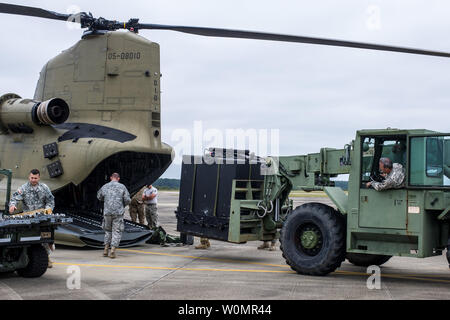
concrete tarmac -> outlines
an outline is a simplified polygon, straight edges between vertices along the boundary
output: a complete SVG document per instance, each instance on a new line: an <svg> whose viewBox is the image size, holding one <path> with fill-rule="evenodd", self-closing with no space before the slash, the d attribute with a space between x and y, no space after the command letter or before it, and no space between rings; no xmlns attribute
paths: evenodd
<svg viewBox="0 0 450 320"><path fill-rule="evenodd" d="M191 299L206 300L210 299L231 300L266 299L271 300L324 299L450 299L450 271L445 255L423 259L400 257L394 257L381 267L381 289L369 289L366 284L369 277L365 268L354 266L347 261L335 272L327 276L317 277L298 275L286 265L278 247L276 251L257 250L258 242L251 242L240 245L211 240L211 248L204 250L197 250L192 246L174 246L164 247L146 244L126 249L119 249L117 259L103 258L101 249L80 249L58 246L52 257L55 266L48 270L41 278L25 279L13 274L0 274L0 299L151 299ZM171 234L176 234L176 221L174 213L178 202L178 192L160 192L158 210L160 224ZM329 203L327 198L294 198L295 205L305 202L324 202ZM76 282L78 271L80 276L79 290ZM195 238L195 246L200 240Z"/></svg>

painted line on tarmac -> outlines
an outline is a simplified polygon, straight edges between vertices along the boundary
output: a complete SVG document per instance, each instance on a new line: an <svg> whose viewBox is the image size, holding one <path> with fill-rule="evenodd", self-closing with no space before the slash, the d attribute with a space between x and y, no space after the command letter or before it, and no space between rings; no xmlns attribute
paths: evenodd
<svg viewBox="0 0 450 320"><path fill-rule="evenodd" d="M107 295L101 291L97 289L96 288L86 284L84 281L81 285L82 288L86 290L90 294L95 298L93 299L104 300L111 300L111 298Z"/></svg>
<svg viewBox="0 0 450 320"><path fill-rule="evenodd" d="M296 274L296 271L272 270L262 270L240 269L229 269L207 268L200 268L166 267L135 266L117 265L106 265L90 264L68 263L62 263L54 262L54 264L59 265L74 265L86 267L118 268L135 269L160 270L190 271L203 271L226 272L256 273L281 273ZM410 280L416 280L429 282L446 283L450 284L450 280L435 279L427 278L398 275L396 274L381 274L381 277L388 278ZM363 276L366 277L371 275L366 273L361 272L341 271L335 271L330 274L334 274Z"/></svg>
<svg viewBox="0 0 450 320"><path fill-rule="evenodd" d="M289 198L318 198L326 198L329 196L325 195L314 195L300 194L302 195L298 194L300 195L290 195Z"/></svg>
<svg viewBox="0 0 450 320"><path fill-rule="evenodd" d="M204 268L197 268L161 267L139 266L114 265L104 265L90 264L68 263L60 263L54 262L55 265L73 265L87 267L94 267L117 268L139 269L162 270L169 270L192 271L209 271L232 272L239 272L262 273L296 273L293 271L271 270L260 270L238 269L226 269Z"/></svg>
<svg viewBox="0 0 450 320"><path fill-rule="evenodd" d="M249 264L267 266L279 267L286 268L291 268L287 265L272 264L256 262L244 261L229 259L223 259L204 257L192 256L175 254L165 253L146 251L141 250L125 249L115 249L118 250L128 252L139 253L156 255L169 256L186 258L190 258L198 260L204 260L222 262L240 263L245 264Z"/></svg>
<svg viewBox="0 0 450 320"><path fill-rule="evenodd" d="M0 281L0 292L3 292L8 298L8 300L23 300L23 298L13 289L5 283ZM2 295L2 299L6 298L4 297L6 296Z"/></svg>
<svg viewBox="0 0 450 320"><path fill-rule="evenodd" d="M190 258L198 260L202 260L224 262L247 264L267 266L286 268L291 268L287 265L272 264L255 262L236 260L230 259L221 259L205 257L201 257L184 255L164 253L155 252L139 250L127 249L118 249L116 250L138 253L158 255L179 257L186 258ZM383 274L382 272L381 277L400 278L420 280L443 282L446 283L450 283L450 279L432 279L435 278L442 278L442 276L430 275L426 275L408 274L404 275L398 274ZM351 275L370 276L371 274L360 272L346 271L342 270L338 270L332 273Z"/></svg>
<svg viewBox="0 0 450 320"><path fill-rule="evenodd" d="M450 285L450 280L442 279L434 279L431 277L440 277L438 276L433 276L419 275L421 276L413 275L389 274L385 274L381 273L380 276L386 278L402 279L415 280L444 283L449 283ZM338 270L333 272L334 274L353 275L366 276L370 276L373 274L370 274L362 272L356 272L340 270Z"/></svg>

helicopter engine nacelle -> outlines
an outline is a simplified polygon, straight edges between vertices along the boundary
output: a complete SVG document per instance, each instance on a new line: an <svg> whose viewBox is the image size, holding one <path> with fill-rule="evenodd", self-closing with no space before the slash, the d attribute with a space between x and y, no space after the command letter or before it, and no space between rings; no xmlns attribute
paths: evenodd
<svg viewBox="0 0 450 320"><path fill-rule="evenodd" d="M33 127L58 124L64 123L68 119L70 112L69 106L63 99L57 98L53 98L43 102L41 102L29 99L23 99L19 96L14 94L7 94L0 97L0 128L3 132L22 133L33 133Z"/></svg>

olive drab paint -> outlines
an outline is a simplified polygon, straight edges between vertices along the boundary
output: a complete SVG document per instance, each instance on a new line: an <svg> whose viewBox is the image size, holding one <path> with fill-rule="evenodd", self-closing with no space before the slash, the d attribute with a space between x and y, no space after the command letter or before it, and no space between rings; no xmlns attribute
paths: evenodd
<svg viewBox="0 0 450 320"><path fill-rule="evenodd" d="M172 162L173 149L161 141L161 110L159 45L137 35L138 30L168 30L201 36L275 41L384 51L449 58L450 53L377 44L253 31L187 26L140 23L138 18L132 18L127 22L97 18L90 13L64 14L39 8L4 3L0 3L0 13L76 22L87 29L80 41L48 62L42 70L33 100L21 98L11 93L0 97L0 146L3 152L0 156L0 167L13 169L14 188L24 183L30 168L38 168L42 173L42 180L54 192L56 208L101 213L101 205L95 197L97 189L107 181L110 173L117 172L123 176L122 181L133 195L143 186L156 180ZM350 191L349 196L333 187L330 178L338 174L349 174L355 179L361 172L353 172L356 167L351 156L353 149L347 147L343 150L322 148L319 154L272 159L274 174L269 174L254 188L250 180L244 185L234 183L228 185L228 193L242 193L236 198L231 198L230 221L213 222L231 242L239 242L259 239L270 240L278 237L278 229L292 208L287 196L293 186L309 190L325 190L342 214L359 217L371 226L374 221L359 204L369 199L371 204L376 196L364 194L350 178ZM429 204L433 209L448 201L448 192L400 192L393 197L397 210L404 212L408 201L408 214L420 214L429 209L423 203L433 199ZM437 226L429 217L422 221L408 220L405 233L423 223L428 233L418 240L418 256L430 255L430 248L438 248L448 231L448 222L438 242L428 231ZM376 233L368 232L363 235L348 239L347 246L367 253L377 252L383 248L376 245ZM414 249L414 236L400 234L400 243L406 237L411 239L398 246L399 237L393 236L393 255ZM410 178L418 183L435 182L436 167L431 166L429 174L419 171ZM66 120L62 115L66 109L52 99L59 99L68 105L70 114ZM255 199L253 189L262 189L266 193L262 200ZM447 221L449 210L444 208L438 219ZM257 212L257 219L247 219L243 216ZM402 214L393 229L404 223ZM306 243L320 243L320 236L311 242L304 237ZM90 244L97 241L91 232ZM327 208L328 219L334 218ZM419 150L422 142L418 140L416 144ZM148 236L141 233L141 241ZM309 235L316 234L311 230L307 230ZM224 231L226 223L230 232ZM217 206L211 206L215 214ZM422 157L416 166L423 163ZM443 168L447 177L448 169ZM358 249L353 248L354 242Z"/></svg>
<svg viewBox="0 0 450 320"><path fill-rule="evenodd" d="M171 163L172 148L161 140L161 93L160 50L159 45L131 31L119 32L115 31L86 34L76 44L49 61L41 71L33 99L23 99L14 94L5 95L0 98L0 118L2 133L0 137L0 165L13 170L13 192L27 180L30 169L37 168L41 173L41 181L49 186L56 199L56 206L62 207L66 203L76 206L84 206L91 202L89 209L98 210L102 206L94 199L84 198L80 194L95 194L107 180L112 170L119 172L124 177L122 181L132 194L150 181L156 180ZM32 123L32 108L55 99L67 105L68 117L57 123ZM14 128L7 119L18 119ZM79 193L75 198L73 189Z"/></svg>
<svg viewBox="0 0 450 320"><path fill-rule="evenodd" d="M37 101L45 101L56 97L62 99L70 106L70 116L64 123L91 124L116 129L135 136L132 140L124 142L103 139L99 137L89 137L80 139L75 143L71 141L58 142L58 138L67 131L50 126L36 128L32 134L16 134L11 132L0 136L0 146L3 152L0 156L1 167L12 168L14 180L26 179L31 168L38 168L41 172L41 179L54 191L72 183L76 185L82 182L96 166L100 162L109 156L124 151L133 151L164 155L170 155L173 149L161 141L161 114L159 45L131 32L108 32L104 34L87 36L76 44L48 62L41 71L34 98ZM57 141L59 155L52 159L46 159L42 151L43 146ZM47 166L58 159L64 171L62 175L52 179L48 173ZM170 156L160 166L164 170L170 163Z"/></svg>
<svg viewBox="0 0 450 320"><path fill-rule="evenodd" d="M66 123L88 123L116 129L135 135L136 139L124 143L96 138L88 145L87 140L74 143L67 141L58 144L61 163L65 173L56 179L50 179L46 167L52 160L45 159L38 148L45 144L57 141L64 131L53 128L42 128L43 132L38 131L29 136L23 134L21 143L13 143L12 136L2 136L0 142L5 155L1 162L3 167L11 167L15 178L28 176L29 168L38 167L41 171L43 181L48 180L53 190L71 183L80 184L100 161L113 154L122 151L135 151L159 154L170 154L172 150L169 146L161 142L161 122L159 45L131 32L108 32L105 34L88 36L47 63L41 71L35 94L34 100L42 101L57 97L63 99L70 107L70 115ZM162 167L167 167L168 163L164 163ZM7 152L10 148L13 152Z"/></svg>
<svg viewBox="0 0 450 320"><path fill-rule="evenodd" d="M334 271L346 257L352 263L365 266L383 264L392 256L405 256L423 258L442 254L450 242L450 133L441 133L428 130L383 129L358 131L354 140L341 149L323 148L317 153L259 159L251 165L261 169L262 176L252 174L249 155L241 154L242 164L221 164L221 155L214 155L214 164L206 166L203 162L187 161L183 162L176 230L202 237L235 243L280 239L283 255L290 266L299 273L313 275L324 275ZM379 161L383 157L387 157L394 163L393 168L402 166L402 180L379 191L367 184L376 180L380 170ZM334 204L334 208L320 203L306 203L294 208L290 193L294 188L306 191L324 191ZM344 174L349 176L347 193L335 185L334 178ZM233 170L224 175L224 169ZM229 151L230 157L237 152Z"/></svg>

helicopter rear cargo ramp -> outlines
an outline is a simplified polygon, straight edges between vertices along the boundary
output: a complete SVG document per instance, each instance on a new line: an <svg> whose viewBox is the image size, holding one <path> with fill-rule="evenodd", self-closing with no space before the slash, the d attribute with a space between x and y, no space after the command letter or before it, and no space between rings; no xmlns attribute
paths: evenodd
<svg viewBox="0 0 450 320"><path fill-rule="evenodd" d="M102 228L102 216L98 214L82 212L83 214L71 212L64 212L68 217L72 218L73 222L69 224L59 227L55 232L55 243L69 246L103 248L105 244L103 244L105 233ZM125 226L120 243L120 247L128 247L138 245L148 240L152 235L152 231L146 226L138 224L128 220L124 220L124 226Z"/></svg>
<svg viewBox="0 0 450 320"><path fill-rule="evenodd" d="M86 246L98 248L103 247L103 242L105 233L102 228L102 221L103 217L101 214L86 210L84 211L62 208L56 208L56 213L63 213L72 218L73 222L59 227L55 230L55 243L70 246L82 247ZM147 226L135 223L125 219L125 227L119 247L127 247L137 245L146 241L152 236L152 232ZM0 199L6 198L6 179L0 179ZM12 190L16 190L21 185L27 182L23 179L13 179L12 184ZM1 204L0 209L4 209L6 204Z"/></svg>

